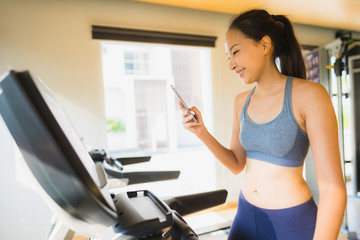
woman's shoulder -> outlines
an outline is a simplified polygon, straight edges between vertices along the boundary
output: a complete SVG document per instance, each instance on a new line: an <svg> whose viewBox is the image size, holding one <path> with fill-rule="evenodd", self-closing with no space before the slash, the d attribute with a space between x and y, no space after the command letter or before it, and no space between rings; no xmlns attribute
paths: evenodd
<svg viewBox="0 0 360 240"><path fill-rule="evenodd" d="M309 101L310 100L314 98L325 97L323 96L329 97L329 95L327 91L323 85L322 84L306 80L297 78L294 78L293 83L293 92L298 95L300 95L304 97L310 97Z"/></svg>
<svg viewBox="0 0 360 240"><path fill-rule="evenodd" d="M238 94L234 97L234 103L235 107L242 109L242 107L243 107L245 103L247 98L252 90L252 88L248 90L246 90Z"/></svg>
<svg viewBox="0 0 360 240"><path fill-rule="evenodd" d="M293 100L295 104L299 104L305 106L309 106L310 104L313 108L314 107L318 106L319 107L324 104L331 104L331 100L328 92L322 84L302 79L296 78L294 78L293 83Z"/></svg>

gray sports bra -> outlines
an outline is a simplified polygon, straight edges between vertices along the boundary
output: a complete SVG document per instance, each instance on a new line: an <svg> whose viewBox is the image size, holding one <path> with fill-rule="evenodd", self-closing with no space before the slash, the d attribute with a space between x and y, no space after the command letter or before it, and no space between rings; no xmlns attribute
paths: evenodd
<svg viewBox="0 0 360 240"><path fill-rule="evenodd" d="M240 141L246 152L246 157L259 160L282 166L291 167L298 167L303 165L306 156L309 148L309 142L307 134L301 129L297 122L293 113L291 95L293 78L289 77L286 82L283 105L282 109L279 115L269 122L259 124L252 121L247 114L247 110L251 97L254 92L256 87L249 94L242 110L240 118Z"/></svg>

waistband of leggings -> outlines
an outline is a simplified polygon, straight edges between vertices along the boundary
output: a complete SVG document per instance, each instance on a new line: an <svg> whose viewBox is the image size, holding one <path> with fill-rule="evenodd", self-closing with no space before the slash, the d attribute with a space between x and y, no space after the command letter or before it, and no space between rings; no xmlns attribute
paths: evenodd
<svg viewBox="0 0 360 240"><path fill-rule="evenodd" d="M266 213L267 215L271 215L275 216L280 215L286 215L302 213L312 208L317 208L317 206L313 198L314 197L312 197L304 203L291 207L279 209L269 209L258 207L248 202L242 192L240 192L239 203L239 205L241 200L242 200L244 204L248 207L258 211Z"/></svg>

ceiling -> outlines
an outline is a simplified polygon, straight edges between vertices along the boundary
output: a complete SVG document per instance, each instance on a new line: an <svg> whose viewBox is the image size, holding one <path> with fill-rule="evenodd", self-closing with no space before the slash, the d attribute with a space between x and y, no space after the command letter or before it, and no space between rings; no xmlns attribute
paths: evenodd
<svg viewBox="0 0 360 240"><path fill-rule="evenodd" d="M272 14L282 14L287 16L295 23L319 26L338 29L355 31L360 32L360 0L138 0L138 1L154 3L195 9L218 12L236 14L252 8L265 8Z"/></svg>

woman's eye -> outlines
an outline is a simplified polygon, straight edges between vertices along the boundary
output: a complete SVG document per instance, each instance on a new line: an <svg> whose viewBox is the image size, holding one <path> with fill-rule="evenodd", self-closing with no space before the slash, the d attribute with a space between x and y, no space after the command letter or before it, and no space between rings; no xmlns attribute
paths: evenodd
<svg viewBox="0 0 360 240"><path fill-rule="evenodd" d="M233 55L235 55L240 51L238 50L237 50L233 52Z"/></svg>

